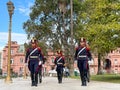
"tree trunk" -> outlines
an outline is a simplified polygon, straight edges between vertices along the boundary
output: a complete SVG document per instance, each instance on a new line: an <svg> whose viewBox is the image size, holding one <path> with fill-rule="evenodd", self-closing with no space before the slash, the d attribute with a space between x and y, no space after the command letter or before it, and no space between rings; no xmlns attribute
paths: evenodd
<svg viewBox="0 0 120 90"><path fill-rule="evenodd" d="M72 55L69 60L69 68L70 76L74 76L74 61L72 57Z"/></svg>
<svg viewBox="0 0 120 90"><path fill-rule="evenodd" d="M73 38L73 0L70 0L71 13L71 51L69 52L71 52L70 65L70 73L72 77L74 74L74 51Z"/></svg>
<svg viewBox="0 0 120 90"><path fill-rule="evenodd" d="M99 75L102 74L101 65L101 55L102 54L98 53L98 70L97 74Z"/></svg>

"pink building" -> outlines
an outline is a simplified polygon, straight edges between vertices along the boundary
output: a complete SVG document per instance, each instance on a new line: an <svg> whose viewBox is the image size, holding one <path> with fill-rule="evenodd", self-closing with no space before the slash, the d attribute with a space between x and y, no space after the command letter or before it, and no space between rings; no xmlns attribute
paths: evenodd
<svg viewBox="0 0 120 90"><path fill-rule="evenodd" d="M24 57L25 59L24 50L24 45L18 45L16 41L12 41L11 44L11 72L12 72L18 75L22 75L24 71ZM7 73L7 67L8 53L8 45L6 45L3 50L3 56L2 65L2 69L3 75L6 75Z"/></svg>
<svg viewBox="0 0 120 90"><path fill-rule="evenodd" d="M110 52L107 57L111 62L111 67L110 71L113 73L119 73L120 75L120 48L118 48L115 50Z"/></svg>
<svg viewBox="0 0 120 90"><path fill-rule="evenodd" d="M17 45L19 44L15 41L12 41L11 44L11 71L18 75L23 75L24 73L24 69L25 55L24 45ZM48 74L49 71L53 69L53 64L54 66L53 62L55 57L55 54L50 50L48 50L48 56L45 56L47 60L46 59L45 66L43 69L46 74ZM8 53L8 45L6 45L3 50L2 54L2 58L3 56L1 63L3 64L1 64L3 76L6 75L7 75L7 67ZM29 71L27 67L27 72L29 75Z"/></svg>
<svg viewBox="0 0 120 90"><path fill-rule="evenodd" d="M46 56L46 60L47 59L45 63L45 66L44 70L48 76L49 71L53 70L54 68L54 63L53 63L56 56L54 52L49 49L47 50L48 52L48 56Z"/></svg>
<svg viewBox="0 0 120 90"><path fill-rule="evenodd" d="M120 48L118 48L115 50L110 52L105 58L106 59L101 60L101 69L103 73L111 73L120 74ZM90 62L90 70L91 74L97 74L98 68L98 58L95 56L93 56L93 58L94 60Z"/></svg>

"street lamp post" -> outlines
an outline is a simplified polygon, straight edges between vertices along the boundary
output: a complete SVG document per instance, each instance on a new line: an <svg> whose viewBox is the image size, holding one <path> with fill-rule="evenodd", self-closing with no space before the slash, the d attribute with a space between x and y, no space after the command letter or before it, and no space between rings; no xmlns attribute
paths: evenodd
<svg viewBox="0 0 120 90"><path fill-rule="evenodd" d="M25 79L27 79L27 76L26 73L27 75L26 70L27 70L26 66L24 66L24 70L23 77ZM24 46L24 55L26 53L25 50L27 46L27 43L25 41Z"/></svg>
<svg viewBox="0 0 120 90"><path fill-rule="evenodd" d="M26 66L24 66L24 73L23 78L26 79L27 79L26 70Z"/></svg>
<svg viewBox="0 0 120 90"><path fill-rule="evenodd" d="M10 21L9 22L9 27L8 40L8 56L7 69L7 76L5 80L6 83L11 83L12 82L11 75L11 67L10 63L11 57L11 34L12 20L12 16L14 12L14 4L9 0L9 2L7 2L7 6L9 14Z"/></svg>

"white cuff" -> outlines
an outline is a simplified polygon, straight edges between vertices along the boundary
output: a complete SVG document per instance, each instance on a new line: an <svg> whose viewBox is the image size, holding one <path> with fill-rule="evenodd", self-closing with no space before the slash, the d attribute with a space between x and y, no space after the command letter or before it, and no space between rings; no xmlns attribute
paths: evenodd
<svg viewBox="0 0 120 90"><path fill-rule="evenodd" d="M39 65L42 65L42 61L39 61Z"/></svg>

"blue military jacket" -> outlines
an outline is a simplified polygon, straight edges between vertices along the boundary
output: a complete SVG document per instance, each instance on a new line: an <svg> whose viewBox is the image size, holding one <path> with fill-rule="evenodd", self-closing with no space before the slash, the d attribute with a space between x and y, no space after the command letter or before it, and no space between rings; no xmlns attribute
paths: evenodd
<svg viewBox="0 0 120 90"><path fill-rule="evenodd" d="M44 58L41 52L41 51L40 47L35 47L37 48L29 48L26 53L25 62L26 64L28 59L30 60L28 61L39 61L41 59L39 58ZM31 55L29 54L35 49L36 49Z"/></svg>
<svg viewBox="0 0 120 90"><path fill-rule="evenodd" d="M90 49L86 47L82 47L80 46L76 48L75 56L75 60L91 60L91 56Z"/></svg>
<svg viewBox="0 0 120 90"><path fill-rule="evenodd" d="M57 67L56 70L61 69L63 69L65 62L64 57L60 56L62 57L58 56L60 57L56 57L54 61L54 64L58 66Z"/></svg>

